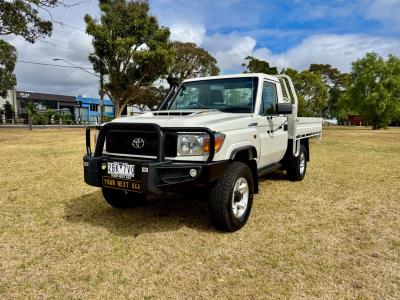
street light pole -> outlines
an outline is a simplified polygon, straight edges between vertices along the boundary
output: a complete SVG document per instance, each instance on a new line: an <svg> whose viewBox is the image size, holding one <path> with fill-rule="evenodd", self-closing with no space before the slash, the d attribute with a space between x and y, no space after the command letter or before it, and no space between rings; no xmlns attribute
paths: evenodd
<svg viewBox="0 0 400 300"><path fill-rule="evenodd" d="M100 123L104 122L103 121L103 117L104 103L103 80L103 76L101 73L100 78L100 88L99 92L100 98Z"/></svg>
<svg viewBox="0 0 400 300"><path fill-rule="evenodd" d="M100 123L104 122L103 121L104 109L104 71L102 63L101 62L100 71L100 92L99 90L100 98Z"/></svg>

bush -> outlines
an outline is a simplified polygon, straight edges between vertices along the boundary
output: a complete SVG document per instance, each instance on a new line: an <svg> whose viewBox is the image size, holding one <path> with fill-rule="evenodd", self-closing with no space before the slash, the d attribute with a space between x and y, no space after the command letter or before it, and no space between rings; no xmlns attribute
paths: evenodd
<svg viewBox="0 0 400 300"><path fill-rule="evenodd" d="M14 109L10 103L8 102L10 101L5 101L7 102L3 105L4 111L5 116L7 120L13 119L14 115Z"/></svg>
<svg viewBox="0 0 400 300"><path fill-rule="evenodd" d="M43 114L36 114L32 116L32 124L35 125L47 125L48 123L48 121L45 115Z"/></svg>
<svg viewBox="0 0 400 300"><path fill-rule="evenodd" d="M67 125L67 124L71 124L73 123L72 114L68 112L63 112L52 110L47 110L46 112L40 113L35 114L32 118L32 121L34 125L47 125L51 124L53 125L57 125L60 123L60 119L62 119L62 124ZM52 123L51 121L53 117L54 122Z"/></svg>

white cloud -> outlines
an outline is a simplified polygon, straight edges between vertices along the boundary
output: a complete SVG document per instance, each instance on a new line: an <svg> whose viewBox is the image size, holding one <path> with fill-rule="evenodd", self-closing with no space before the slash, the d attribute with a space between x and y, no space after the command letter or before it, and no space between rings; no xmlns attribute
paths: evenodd
<svg viewBox="0 0 400 300"><path fill-rule="evenodd" d="M171 39L174 40L184 42L192 42L197 44L197 46L201 44L205 35L206 31L203 25L196 25L185 23L181 23L177 24L173 24L170 28L171 34Z"/></svg>
<svg viewBox="0 0 400 300"><path fill-rule="evenodd" d="M398 26L400 26L400 0L373 0L368 7L366 15L368 18L386 21L396 24Z"/></svg>
<svg viewBox="0 0 400 300"><path fill-rule="evenodd" d="M241 71L241 65L245 57L249 55L263 60L267 60L271 65L276 66L280 69L287 67L291 67L300 70L307 69L311 63L331 64L344 72L348 72L351 68L351 62L363 57L368 52L375 52L385 57L391 54L400 55L400 40L392 38L374 36L350 34L338 35L334 34L314 35L304 39L297 45L287 50L286 54L282 53L273 54L268 48L256 48L256 40L248 36L241 36L237 34L225 35L217 35L205 38L205 41L213 45L212 50L213 55L217 58L220 68L226 72L237 72Z"/></svg>
<svg viewBox="0 0 400 300"><path fill-rule="evenodd" d="M296 1L293 6L293 11L290 15L291 20L308 20L306 21L314 20L327 19L342 18L346 18L357 15L365 4L362 2L371 0L355 0L351 1L345 0L337 0L335 1Z"/></svg>
<svg viewBox="0 0 400 300"><path fill-rule="evenodd" d="M313 35L303 39L300 43L293 47L288 49L285 53L272 53L269 49L264 47L258 48L256 39L248 35L243 35L237 32L233 32L228 34L222 34L206 35L203 30L197 37L200 46L205 48L217 59L220 69L225 73L233 73L242 71L242 64L246 56L252 56L262 60L266 60L273 66L277 66L279 70L285 67L291 67L300 70L307 69L311 63L330 64L345 72L350 70L352 62L362 57L368 52L376 52L384 57L390 54L400 55L400 40L392 38L357 34L323 34ZM186 28L194 28L191 25Z"/></svg>
<svg viewBox="0 0 400 300"><path fill-rule="evenodd" d="M342 35L330 34L328 35L316 35L306 38L298 45L288 50L286 56L286 65L301 70L308 68L311 63L317 63L330 64L346 72L350 70L352 62L362 57L368 52L375 52L383 56L390 54L400 55L400 41L396 39L391 38L362 35L348 34ZM281 64L283 54L279 54L277 58ZM280 68L284 65L278 65Z"/></svg>
<svg viewBox="0 0 400 300"><path fill-rule="evenodd" d="M54 25L53 33L51 37L44 38L34 44L27 43L22 38L9 36L5 38L17 48L19 61L39 62L40 63L50 64L69 65L62 61L53 61L53 58L62 58L76 65L83 67L91 67L88 56L92 49L90 37L84 32L85 28L83 16L87 13L95 17L99 15L98 7L96 3L83 2L78 5L69 8L61 7L52 10L52 18L57 21ZM48 93L71 95L85 94L94 97L98 97L98 80L96 77L77 69L29 64L18 62L15 71L17 78L17 89ZM43 16L48 17L47 13Z"/></svg>
<svg viewBox="0 0 400 300"><path fill-rule="evenodd" d="M252 54L257 42L254 38L246 35L241 35L235 32L227 34L222 34L206 35L206 31L204 27L199 25L191 25L187 23L185 24L175 24L171 26L171 36L172 40L178 40L184 42L195 42L197 45L206 49L217 59L220 69L226 72L233 72L241 69L241 65L245 57Z"/></svg>
<svg viewBox="0 0 400 300"><path fill-rule="evenodd" d="M70 95L75 95L84 93L93 96L97 96L98 84L98 78L79 69L33 64L18 62L15 70L18 84L17 88L21 90L27 90L39 92L58 93ZM63 61L54 61L53 59L61 58L77 66L84 68L92 67L87 57L92 50L90 37L81 31L72 31L69 35L56 33L50 38L39 40L34 44L30 44L19 38L13 38L12 43L18 50L18 61L33 62L48 64L64 65L68 66L69 64Z"/></svg>
<svg viewBox="0 0 400 300"><path fill-rule="evenodd" d="M218 34L204 37L204 42L200 45L207 49L217 59L220 69L226 72L231 72L240 69L242 64L245 57L251 54L256 45L256 40L249 36L242 36L237 33L231 33L226 35Z"/></svg>
<svg viewBox="0 0 400 300"><path fill-rule="evenodd" d="M231 49L225 52L223 51L219 51L214 54L216 58L219 63L221 69L227 71L233 71L238 70L243 62L245 57L252 54L252 52L257 42L252 38L247 36L241 39L232 45Z"/></svg>

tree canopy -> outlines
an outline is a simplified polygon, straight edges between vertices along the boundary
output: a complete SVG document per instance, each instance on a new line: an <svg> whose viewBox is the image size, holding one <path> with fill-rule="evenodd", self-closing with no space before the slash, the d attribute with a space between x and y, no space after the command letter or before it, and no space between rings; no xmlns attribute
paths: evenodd
<svg viewBox="0 0 400 300"><path fill-rule="evenodd" d="M154 87L156 86L151 86L151 87L144 89L142 89L140 95L138 96L140 104L139 107L143 107L146 106L150 108L151 110L154 106L158 106L164 98L167 92L167 89L162 86Z"/></svg>
<svg viewBox="0 0 400 300"><path fill-rule="evenodd" d="M0 40L0 96L4 98L7 96L7 90L15 88L16 82L16 78L13 72L15 67L17 56L16 48L11 45L3 40Z"/></svg>
<svg viewBox="0 0 400 300"><path fill-rule="evenodd" d="M261 73L274 75L278 74L277 68L275 67L270 67L269 63L266 61L260 60L251 56L246 56L245 61L242 65L245 69L244 73Z"/></svg>
<svg viewBox="0 0 400 300"><path fill-rule="evenodd" d="M315 74L320 74L328 90L328 104L327 108L326 115L330 117L336 117L338 114L338 102L340 97L345 90L346 89L346 85L348 81L348 74L342 73L337 69L328 64L311 64L309 70L311 72Z"/></svg>
<svg viewBox="0 0 400 300"><path fill-rule="evenodd" d="M209 52L204 49L199 47L194 43L185 43L176 41L172 43L172 47L174 58L170 70L170 74L174 74L181 82L185 79L197 77L211 76L218 75L220 71L217 65L217 61Z"/></svg>
<svg viewBox="0 0 400 300"><path fill-rule="evenodd" d="M23 37L27 42L34 43L38 38L50 36L52 32L52 22L44 19L39 13L40 9L49 13L49 9L53 8L63 3L58 0L16 0L14 1L0 0L0 36L11 35L15 35ZM16 78L13 73L17 56L16 48L3 40L0 40L0 96L5 97L8 89L13 89L16 84Z"/></svg>
<svg viewBox="0 0 400 300"><path fill-rule="evenodd" d="M0 35L7 35L12 34L20 36L30 43L34 43L36 39L41 37L50 36L52 31L52 22L45 19L39 15L39 10L47 10L55 7L59 5L61 1L55 0L20 0L10 1L0 0Z"/></svg>
<svg viewBox="0 0 400 300"><path fill-rule="evenodd" d="M400 116L400 59L392 55L385 61L382 57L375 53L368 53L365 57L352 63L352 69L350 73L350 84L344 97L344 103L350 109L364 116L369 123L373 126L373 130L387 127L392 120Z"/></svg>
<svg viewBox="0 0 400 300"><path fill-rule="evenodd" d="M121 115L122 111L130 101L140 101L141 88L151 86L153 82L161 76L167 74L172 58L172 53L170 49L169 38L170 33L168 29L159 26L156 17L149 15L149 6L147 2L142 1L108 0L100 2L100 9L102 13L100 20L95 20L90 15L85 15L86 30L93 38L94 53L90 56L90 60L93 64L95 71L99 72L101 67L106 77L104 85L104 91L108 95L115 105L117 118Z"/></svg>
<svg viewBox="0 0 400 300"><path fill-rule="evenodd" d="M320 74L318 72L317 74L307 71L299 72L293 69L288 68L285 73L290 76L292 80L295 87L298 98L298 115L305 117L312 117L316 116L321 117L323 116L326 110L328 102L328 90Z"/></svg>

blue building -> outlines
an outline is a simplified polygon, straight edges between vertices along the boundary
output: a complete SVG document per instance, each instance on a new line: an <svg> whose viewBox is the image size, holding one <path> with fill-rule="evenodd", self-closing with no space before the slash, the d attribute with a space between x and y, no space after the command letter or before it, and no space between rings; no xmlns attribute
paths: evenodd
<svg viewBox="0 0 400 300"><path fill-rule="evenodd" d="M92 125L100 122L100 99L77 96L76 99L76 112L75 114L76 122L84 123ZM111 100L105 99L103 109L103 118L110 120L115 117L115 109Z"/></svg>

